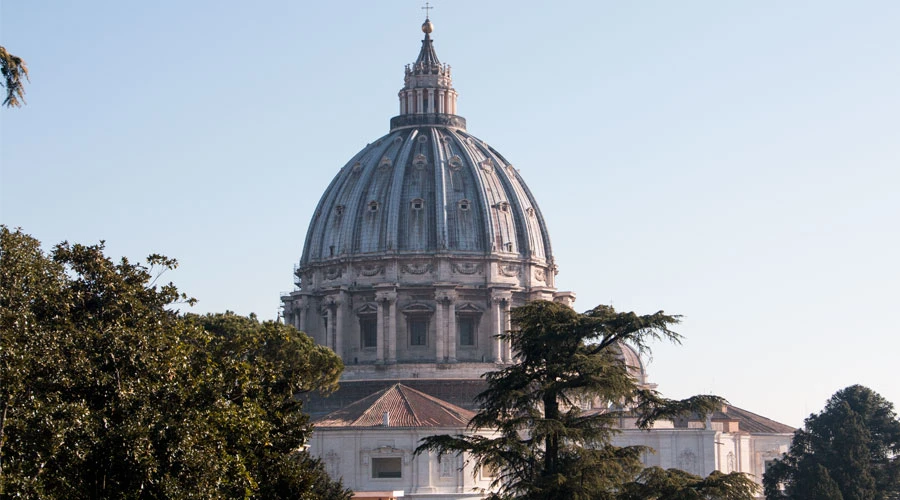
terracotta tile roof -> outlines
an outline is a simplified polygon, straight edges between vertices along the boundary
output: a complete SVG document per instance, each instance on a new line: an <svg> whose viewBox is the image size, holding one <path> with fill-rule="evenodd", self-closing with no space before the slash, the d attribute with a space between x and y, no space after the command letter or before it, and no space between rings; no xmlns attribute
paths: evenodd
<svg viewBox="0 0 900 500"><path fill-rule="evenodd" d="M384 427L384 414L388 414L388 427L465 427L475 413L398 383L329 414L314 422L315 427Z"/></svg>
<svg viewBox="0 0 900 500"><path fill-rule="evenodd" d="M473 411L478 411L475 401L475 397L487 388L487 382L481 379L395 379L388 380L341 381L339 390L326 397L315 391L299 395L304 402L303 410L316 420L358 401L377 392L382 391L395 383L399 383L430 395L456 406Z"/></svg>

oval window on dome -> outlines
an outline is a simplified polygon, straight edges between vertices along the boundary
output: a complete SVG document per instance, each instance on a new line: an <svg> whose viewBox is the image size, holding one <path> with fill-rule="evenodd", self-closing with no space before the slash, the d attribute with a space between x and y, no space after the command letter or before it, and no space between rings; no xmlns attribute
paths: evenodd
<svg viewBox="0 0 900 500"><path fill-rule="evenodd" d="M411 208L416 211L421 210L423 209L424 205L424 200L420 198L416 198L411 201Z"/></svg>
<svg viewBox="0 0 900 500"><path fill-rule="evenodd" d="M378 202L373 200L374 201L369 202L368 207L369 212L377 212L379 207L379 206Z"/></svg>
<svg viewBox="0 0 900 500"><path fill-rule="evenodd" d="M469 200L465 199L458 201L458 206L461 211L466 211L470 210L470 208L471 204Z"/></svg>

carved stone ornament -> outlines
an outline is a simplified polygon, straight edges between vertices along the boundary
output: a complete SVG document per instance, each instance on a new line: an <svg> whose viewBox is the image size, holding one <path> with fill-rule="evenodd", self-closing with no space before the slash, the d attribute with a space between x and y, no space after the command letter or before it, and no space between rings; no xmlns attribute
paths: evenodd
<svg viewBox="0 0 900 500"><path fill-rule="evenodd" d="M380 161L378 167L380 169L386 169L391 167L392 165L392 160L389 158L385 156Z"/></svg>
<svg viewBox="0 0 900 500"><path fill-rule="evenodd" d="M457 155L453 155L450 159L449 162L450 169L457 170L461 168L463 163L461 158Z"/></svg>
<svg viewBox="0 0 900 500"><path fill-rule="evenodd" d="M361 171L362 167L361 163L360 161L356 161L353 165L351 169L351 173L357 174Z"/></svg>
<svg viewBox="0 0 900 500"><path fill-rule="evenodd" d="M479 166L486 172L492 172L493 170L494 165L493 161L489 158L479 162Z"/></svg>
<svg viewBox="0 0 900 500"><path fill-rule="evenodd" d="M518 264L502 264L498 265L500 273L504 276L511 277L518 277L521 273L521 266Z"/></svg>
<svg viewBox="0 0 900 500"><path fill-rule="evenodd" d="M365 276L370 277L385 273L384 272L384 266L375 264L363 264L357 266L357 275Z"/></svg>
<svg viewBox="0 0 900 500"><path fill-rule="evenodd" d="M427 164L427 157L423 154L418 154L414 157L413 164L418 170L424 169Z"/></svg>
<svg viewBox="0 0 900 500"><path fill-rule="evenodd" d="M333 280L341 277L343 271L341 267L329 267L324 272L324 276L326 280Z"/></svg>
<svg viewBox="0 0 900 500"><path fill-rule="evenodd" d="M413 262L409 263L401 264L400 268L403 273L409 274L420 275L428 273L432 271L433 267L431 263L427 262Z"/></svg>
<svg viewBox="0 0 900 500"><path fill-rule="evenodd" d="M535 268L533 273L535 281L546 282L546 272L544 269L540 268Z"/></svg>
<svg viewBox="0 0 900 500"><path fill-rule="evenodd" d="M455 262L450 266L455 273L467 275L480 274L482 273L482 266L483 265L469 262L461 262L457 263Z"/></svg>

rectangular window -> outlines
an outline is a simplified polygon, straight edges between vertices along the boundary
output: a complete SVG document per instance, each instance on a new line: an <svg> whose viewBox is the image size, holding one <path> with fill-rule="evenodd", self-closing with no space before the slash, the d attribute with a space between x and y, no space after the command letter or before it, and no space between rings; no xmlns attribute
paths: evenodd
<svg viewBox="0 0 900 500"><path fill-rule="evenodd" d="M401 465L401 457L382 457L380 458L372 458L372 478L402 478Z"/></svg>
<svg viewBox="0 0 900 500"><path fill-rule="evenodd" d="M461 346L474 346L476 337L476 318L471 316L461 316L457 319L459 342Z"/></svg>
<svg viewBox="0 0 900 500"><path fill-rule="evenodd" d="M494 465L490 465L486 464L481 467L481 475L483 479L495 478L498 474L498 468Z"/></svg>
<svg viewBox="0 0 900 500"><path fill-rule="evenodd" d="M361 347L365 348L376 347L377 343L377 323L376 318L360 318L360 329Z"/></svg>
<svg viewBox="0 0 900 500"><path fill-rule="evenodd" d="M438 460L440 465L440 477L447 478L454 477L456 471L455 462L456 457L446 456L440 456Z"/></svg>
<svg viewBox="0 0 900 500"><path fill-rule="evenodd" d="M420 318L414 317L409 319L409 328L410 346L427 346L428 318Z"/></svg>

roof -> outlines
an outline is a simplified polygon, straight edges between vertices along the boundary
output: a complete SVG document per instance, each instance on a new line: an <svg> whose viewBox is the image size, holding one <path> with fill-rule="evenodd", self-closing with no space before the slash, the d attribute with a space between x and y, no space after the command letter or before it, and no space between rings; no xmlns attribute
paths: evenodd
<svg viewBox="0 0 900 500"><path fill-rule="evenodd" d="M422 41L422 46L419 54L414 64L415 69L430 69L435 66L439 66L440 62L437 56L431 39L428 33L426 33L425 37Z"/></svg>
<svg viewBox="0 0 900 500"><path fill-rule="evenodd" d="M552 251L548 229L536 199L520 174L506 158L488 144L463 130L451 127L424 125L416 128L397 128L363 148L337 174L323 194L311 219L298 271L307 272L317 265L332 267L337 260L359 259L360 264L384 265L383 258L396 256L414 258L441 253L468 258L488 255L506 261L532 262L544 267L544 274L551 273ZM415 118L433 115L401 115Z"/></svg>
<svg viewBox="0 0 900 500"><path fill-rule="evenodd" d="M716 411L709 415L710 420L714 422L731 421L736 421L738 424L738 432L756 433L790 434L794 433L796 429L790 426L735 406L726 403L720 411ZM678 418L673 420L675 428L682 428L689 427L689 422L703 420L696 414L688 417Z"/></svg>
<svg viewBox="0 0 900 500"><path fill-rule="evenodd" d="M464 427L474 415L474 413L404 385L397 383L325 416L313 424L318 428L365 427Z"/></svg>
<svg viewBox="0 0 900 500"><path fill-rule="evenodd" d="M797 430L790 426L737 407L732 405L725 405L724 412L715 412L711 417L712 420L727 419L738 421L740 430L751 433L793 433Z"/></svg>

